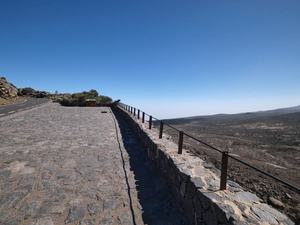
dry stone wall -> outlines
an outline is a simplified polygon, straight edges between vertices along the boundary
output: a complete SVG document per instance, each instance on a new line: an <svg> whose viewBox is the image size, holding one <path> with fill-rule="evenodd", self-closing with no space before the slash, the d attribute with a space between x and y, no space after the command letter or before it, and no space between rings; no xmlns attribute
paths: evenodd
<svg viewBox="0 0 300 225"><path fill-rule="evenodd" d="M177 154L177 145L168 136L164 135L162 139L158 138L158 129L148 129L148 124L141 121L129 114L121 108L117 107L115 110L125 118L142 145L148 156L159 170L163 177L168 181L169 187L176 201L184 213L187 224L215 225L228 224L242 225L249 224L263 225L268 224L281 225L285 224L290 225L294 224L288 217L266 204L254 194L247 191L242 187L236 183L229 180L227 183L227 190L219 191L220 179L220 171L205 162L198 157L184 150L182 155Z"/></svg>

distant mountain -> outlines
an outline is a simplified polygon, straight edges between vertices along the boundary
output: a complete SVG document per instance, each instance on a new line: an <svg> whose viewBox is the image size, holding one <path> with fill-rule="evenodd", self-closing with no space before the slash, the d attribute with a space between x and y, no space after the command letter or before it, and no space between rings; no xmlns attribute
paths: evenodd
<svg viewBox="0 0 300 225"><path fill-rule="evenodd" d="M286 108L282 108L271 110L265 111L261 111L255 112L261 114L276 115L280 115L293 113L300 112L300 105L298 106L290 107Z"/></svg>
<svg viewBox="0 0 300 225"><path fill-rule="evenodd" d="M219 114L213 115L199 116L187 117L179 118L167 119L163 121L168 121L172 123L173 124L179 124L194 121L198 121L203 120L201 121L214 120L228 120L232 119L237 120L243 120L260 118L267 117L278 116L296 113L299 113L300 116L300 105L298 106L291 107L285 108L281 108L272 110L262 111L250 112L234 114Z"/></svg>

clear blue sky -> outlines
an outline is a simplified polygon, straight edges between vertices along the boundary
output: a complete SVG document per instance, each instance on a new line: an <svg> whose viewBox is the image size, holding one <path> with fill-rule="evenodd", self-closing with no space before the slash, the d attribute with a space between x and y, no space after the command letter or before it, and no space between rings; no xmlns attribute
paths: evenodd
<svg viewBox="0 0 300 225"><path fill-rule="evenodd" d="M18 87L31 87L38 90L45 90L53 93L57 90L61 93L72 93L96 89L100 94L109 96L114 100L118 99L158 118L166 118L224 113L233 113L271 109L300 105L300 0L211 1L199 0L81 0L0 0L0 74Z"/></svg>

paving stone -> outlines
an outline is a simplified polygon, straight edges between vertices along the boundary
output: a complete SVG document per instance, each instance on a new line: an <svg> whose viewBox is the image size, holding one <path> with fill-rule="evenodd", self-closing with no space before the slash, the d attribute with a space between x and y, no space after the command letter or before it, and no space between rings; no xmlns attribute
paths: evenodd
<svg viewBox="0 0 300 225"><path fill-rule="evenodd" d="M89 187L89 188L84 190L80 192L80 194L86 197L95 198L97 193L97 189L93 187Z"/></svg>
<svg viewBox="0 0 300 225"><path fill-rule="evenodd" d="M93 203L88 204L87 209L88 207L89 214L92 215L98 213L100 211L100 207L98 203L97 202L93 202Z"/></svg>
<svg viewBox="0 0 300 225"><path fill-rule="evenodd" d="M21 221L20 221L16 219L10 219L10 220L0 224L7 225L19 225Z"/></svg>
<svg viewBox="0 0 300 225"><path fill-rule="evenodd" d="M93 181L97 180L99 176L98 175L96 172L92 171L89 172L85 174L84 179L86 179L88 181Z"/></svg>
<svg viewBox="0 0 300 225"><path fill-rule="evenodd" d="M81 219L85 216L85 212L83 208L82 207L74 206L70 208L68 217L67 218L65 222L67 223L75 221Z"/></svg>
<svg viewBox="0 0 300 225"><path fill-rule="evenodd" d="M19 172L20 175L31 174L35 172L35 168L31 167L27 167L23 169Z"/></svg>
<svg viewBox="0 0 300 225"><path fill-rule="evenodd" d="M2 208L12 208L14 207L27 196L32 189L32 185L28 185L21 187L17 188L14 192L9 193L5 195L0 198L0 204Z"/></svg>
<svg viewBox="0 0 300 225"><path fill-rule="evenodd" d="M101 220L99 225L109 225L113 224L113 219L109 217L105 217L107 218L104 218Z"/></svg>
<svg viewBox="0 0 300 225"><path fill-rule="evenodd" d="M14 184L10 183L6 183L2 185L1 188L3 191L7 191L13 188Z"/></svg>
<svg viewBox="0 0 300 225"><path fill-rule="evenodd" d="M82 148L78 148L71 151L74 155L75 154L80 155L84 153L84 149Z"/></svg>
<svg viewBox="0 0 300 225"><path fill-rule="evenodd" d="M108 195L113 192L113 191L116 187L110 184L104 184L106 185L101 185L98 189L98 190L101 194L101 195L105 196Z"/></svg>
<svg viewBox="0 0 300 225"><path fill-rule="evenodd" d="M43 204L36 214L36 216L34 217L39 218L44 217L48 215L52 210L53 204L52 202L47 202Z"/></svg>
<svg viewBox="0 0 300 225"><path fill-rule="evenodd" d="M79 165L80 164L87 165L93 165L91 164L96 163L98 162L97 158L90 156L85 156L81 158L78 160Z"/></svg>
<svg viewBox="0 0 300 225"><path fill-rule="evenodd" d="M88 173L91 169L90 167L84 166L77 166L76 169L77 173L78 172L82 175L84 175Z"/></svg>
<svg viewBox="0 0 300 225"><path fill-rule="evenodd" d="M38 219L31 223L31 225L54 225L54 224L51 218L49 217L44 217L46 218L42 218Z"/></svg>
<svg viewBox="0 0 300 225"><path fill-rule="evenodd" d="M67 196L67 195L64 189L61 189L56 192L45 201L49 202L60 202L64 200Z"/></svg>
<svg viewBox="0 0 300 225"><path fill-rule="evenodd" d="M59 166L56 164L50 163L46 164L48 163L43 163L41 169L42 170L53 170L57 168ZM48 156L45 156L45 158L47 161L52 158Z"/></svg>
<svg viewBox="0 0 300 225"><path fill-rule="evenodd" d="M20 213L26 215L24 214L28 214L36 210L37 209L38 209L42 202L41 201L37 201L34 200L27 202L20 207L19 211Z"/></svg>
<svg viewBox="0 0 300 225"><path fill-rule="evenodd" d="M38 179L39 178L35 175L30 175L32 176L23 176L19 182L19 185L27 184L28 183L32 183Z"/></svg>
<svg viewBox="0 0 300 225"><path fill-rule="evenodd" d="M54 214L62 214L66 209L66 207L62 205L58 205L58 206L53 207L52 212Z"/></svg>
<svg viewBox="0 0 300 225"><path fill-rule="evenodd" d="M31 160L25 164L25 166L36 167L38 167L40 164L41 163L37 160Z"/></svg>
<svg viewBox="0 0 300 225"><path fill-rule="evenodd" d="M72 168L76 167L77 164L75 160L73 159L69 159L71 160L67 160L62 166L62 168Z"/></svg>
<svg viewBox="0 0 300 225"><path fill-rule="evenodd" d="M60 172L59 170L56 174L57 179L63 179L71 175L72 174L72 170L61 170Z"/></svg>
<svg viewBox="0 0 300 225"><path fill-rule="evenodd" d="M12 210L10 209L6 209L8 208L4 209L3 211L0 211L0 222L8 218L9 218L10 215Z"/></svg>
<svg viewBox="0 0 300 225"><path fill-rule="evenodd" d="M0 180L5 180L10 176L11 172L11 170L3 170L5 171L0 171Z"/></svg>
<svg viewBox="0 0 300 225"><path fill-rule="evenodd" d="M54 172L55 171L48 170L42 173L42 179L45 180L49 180L53 174Z"/></svg>
<svg viewBox="0 0 300 225"><path fill-rule="evenodd" d="M84 182L84 181L81 177L74 175L72 175L64 181L64 184L67 185L76 185Z"/></svg>
<svg viewBox="0 0 300 225"><path fill-rule="evenodd" d="M118 221L122 224L133 224L133 217L132 213L131 213L128 211L122 214L117 217Z"/></svg>
<svg viewBox="0 0 300 225"><path fill-rule="evenodd" d="M80 225L96 225L96 221L95 218L93 219L87 219L80 222Z"/></svg>
<svg viewBox="0 0 300 225"><path fill-rule="evenodd" d="M76 206L81 204L82 202L83 204L83 199L81 198L74 198L70 200L69 205L72 206Z"/></svg>
<svg viewBox="0 0 300 225"><path fill-rule="evenodd" d="M108 198L104 200L103 207L104 212L116 209L117 205L117 201L115 197L113 196L109 196Z"/></svg>

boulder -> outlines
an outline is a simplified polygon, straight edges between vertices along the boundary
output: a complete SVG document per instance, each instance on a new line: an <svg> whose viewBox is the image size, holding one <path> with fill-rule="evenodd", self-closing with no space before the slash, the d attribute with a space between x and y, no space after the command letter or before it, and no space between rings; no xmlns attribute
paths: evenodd
<svg viewBox="0 0 300 225"><path fill-rule="evenodd" d="M284 204L280 201L272 197L268 197L270 198L267 200L269 200L269 204L270 204L275 207L278 208L284 208Z"/></svg>
<svg viewBox="0 0 300 225"><path fill-rule="evenodd" d="M0 77L0 97L5 99L16 98L18 95L18 88L17 88L12 84L7 81L5 77Z"/></svg>

